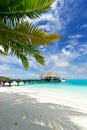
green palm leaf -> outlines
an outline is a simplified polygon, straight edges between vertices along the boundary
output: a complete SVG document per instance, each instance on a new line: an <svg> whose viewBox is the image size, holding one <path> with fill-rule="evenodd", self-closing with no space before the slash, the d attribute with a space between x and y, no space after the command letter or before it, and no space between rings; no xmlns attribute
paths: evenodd
<svg viewBox="0 0 87 130"><path fill-rule="evenodd" d="M38 62L43 65L45 64L45 62L44 58L41 54L37 47L41 45L46 45L50 44L55 40L60 40L61 38L61 36L57 34L49 34L45 32L38 27L35 26L30 23L24 22L22 22L22 18L28 16L28 17L33 19L39 17L40 14L46 11L51 8L51 4L55 1L53 0L4 0L0 0L0 45L3 47L4 51L0 50L0 54L8 55L7 54L13 55L20 59L24 67L24 68L28 69L29 65L29 60L30 56L34 57L36 60Z"/></svg>
<svg viewBox="0 0 87 130"><path fill-rule="evenodd" d="M0 18L6 20L6 17L11 19L15 19L13 18L17 19L21 18L26 15L30 18L33 18L31 19L39 17L39 13L40 14L46 11L51 8L51 4L55 1L53 0L2 0L4 1L0 0Z"/></svg>
<svg viewBox="0 0 87 130"><path fill-rule="evenodd" d="M7 53L1 50L0 51L0 55L5 55L6 57Z"/></svg>
<svg viewBox="0 0 87 130"><path fill-rule="evenodd" d="M34 46L45 45L49 44L53 42L53 40L61 40L61 36L57 34L49 34L46 32L45 32L38 27L35 26L30 23L30 24L26 22L21 22L23 23L18 24L16 28L13 30L19 33L20 34L24 34L23 40L22 38L20 42L22 43L23 42L30 44L29 43Z"/></svg>
<svg viewBox="0 0 87 130"><path fill-rule="evenodd" d="M24 67L24 68L28 69L29 65L29 61L28 57L32 56L33 57L37 60L36 61L43 65L45 64L45 62L44 58L40 53L40 52L36 47L40 45L45 45L49 44L53 42L53 40L60 40L61 38L61 36L57 34L49 34L43 31L38 27L34 26L33 25L26 22L22 22L19 24L14 28L13 29L8 26L3 22L1 20L0 25L0 43L4 49L5 52L8 53L10 52L10 55L13 55L20 59L21 59L22 63Z"/></svg>
<svg viewBox="0 0 87 130"><path fill-rule="evenodd" d="M0 34L0 39L1 43L6 44L6 41L8 44L9 40L11 42L14 40L18 41L19 43L27 45L29 44L34 46L45 45L49 44L53 42L53 40L60 40L61 38L61 36L57 34L49 34L43 31L38 27L32 26L34 25L27 23L23 22L20 24L18 24L16 28L12 29L3 23L0 24L0 31L1 29Z"/></svg>
<svg viewBox="0 0 87 130"><path fill-rule="evenodd" d="M29 59L31 56L35 58L37 62L41 64L42 65L46 64L45 63L44 57L42 56L39 50L37 50L37 48L31 45L26 45L28 46L24 45L21 45L21 44L14 41L13 43L9 43L10 53L10 55L16 56L18 59L21 59L22 63L24 67L24 68L28 69L29 67Z"/></svg>

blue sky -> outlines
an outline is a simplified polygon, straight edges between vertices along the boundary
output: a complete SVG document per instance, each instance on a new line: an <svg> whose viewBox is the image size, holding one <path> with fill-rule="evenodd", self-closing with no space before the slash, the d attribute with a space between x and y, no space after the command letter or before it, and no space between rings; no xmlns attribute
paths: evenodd
<svg viewBox="0 0 87 130"><path fill-rule="evenodd" d="M50 33L56 33L60 34L63 38L64 39L60 41L56 41L52 44L48 46L42 47L44 46L40 46L39 48L44 56L46 60L46 65L44 66L39 65L32 57L30 60L30 66L29 70L26 71L22 66L20 61L15 57L13 57L7 56L9 57L0 56L0 75L3 76L7 76L13 78L35 78L41 76L39 75L46 71L53 71L57 73L61 78L72 79L87 79L87 0L57 0L53 3L52 8L52 9L45 13L40 16L40 18L33 21L32 20L33 24L38 25L44 30Z"/></svg>

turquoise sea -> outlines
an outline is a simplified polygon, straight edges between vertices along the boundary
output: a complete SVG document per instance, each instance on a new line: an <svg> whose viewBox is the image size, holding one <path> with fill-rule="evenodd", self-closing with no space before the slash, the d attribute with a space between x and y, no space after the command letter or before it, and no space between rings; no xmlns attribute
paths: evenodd
<svg viewBox="0 0 87 130"><path fill-rule="evenodd" d="M87 80L67 80L64 82L60 82L56 83L58 82L53 82L39 83L38 84L36 83L27 84L25 85L26 87L37 88L38 89L39 88L47 90L47 89L52 90L56 90L54 91L59 90L60 90L72 92L74 93L79 92L85 94L87 94Z"/></svg>

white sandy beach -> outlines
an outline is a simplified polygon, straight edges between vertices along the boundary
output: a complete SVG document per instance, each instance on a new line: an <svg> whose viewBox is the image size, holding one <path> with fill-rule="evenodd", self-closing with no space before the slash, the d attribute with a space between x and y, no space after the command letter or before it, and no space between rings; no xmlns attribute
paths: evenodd
<svg viewBox="0 0 87 130"><path fill-rule="evenodd" d="M57 92L51 91L49 92L48 90L31 88L19 87L14 87L0 87L0 130L87 130L87 96L85 95L79 95L81 94L74 95L74 94L62 91Z"/></svg>

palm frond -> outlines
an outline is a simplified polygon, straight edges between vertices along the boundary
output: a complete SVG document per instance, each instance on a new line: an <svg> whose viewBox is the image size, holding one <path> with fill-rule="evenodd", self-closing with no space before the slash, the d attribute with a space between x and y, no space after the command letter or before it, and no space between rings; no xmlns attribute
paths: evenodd
<svg viewBox="0 0 87 130"><path fill-rule="evenodd" d="M40 14L46 11L51 8L51 4L55 1L53 0L2 0L4 1L0 0L0 18L6 20L6 17L10 19L10 20L15 18L16 19L22 18L23 16L27 15L28 17L33 19L34 18L35 18L39 17Z"/></svg>
<svg viewBox="0 0 87 130"><path fill-rule="evenodd" d="M14 31L18 32L20 34L24 34L24 37L22 37L23 39L22 38L20 42L23 42L25 39L25 42L29 44L30 42L30 44L35 46L44 45L50 44L54 41L52 40L61 40L62 39L60 35L58 34L48 34L48 33L43 31L43 30L38 27L35 26L30 23L24 22L20 22L22 23L18 24L16 28L14 28Z"/></svg>
<svg viewBox="0 0 87 130"><path fill-rule="evenodd" d="M6 57L7 53L1 50L0 51L0 55L5 55Z"/></svg>
<svg viewBox="0 0 87 130"><path fill-rule="evenodd" d="M41 54L39 50L35 47L31 45L29 45L27 46L27 50L28 54L27 52L26 54L35 58L37 62L41 64L41 65L45 65L45 60L43 56Z"/></svg>
<svg viewBox="0 0 87 130"><path fill-rule="evenodd" d="M60 38L62 37L57 34L49 34L43 31L39 28L34 26L33 25L28 23L22 22L21 23L16 26L18 27L11 29L13 28L8 27L6 24L1 21L0 24L0 45L2 45L2 48L3 46L5 52L8 53L10 49L10 55L14 55L18 58L21 59L22 63L24 67L24 68L28 69L29 65L28 57L32 56L33 57L37 60L36 61L43 65L45 64L45 62L44 58L40 53L40 51L35 47L38 47L40 45L46 45L52 43L53 39L54 40L62 39Z"/></svg>
<svg viewBox="0 0 87 130"><path fill-rule="evenodd" d="M30 23L30 24L26 22L20 22L22 23L18 24L16 28L12 29L3 23L0 24L0 31L1 29L0 34L0 41L2 41L2 43L6 43L5 44L9 42L9 41L12 42L13 40L17 41L22 44L28 45L29 44L34 46L45 45L50 44L54 41L52 40L61 40L61 36L57 34L49 34L45 32L38 27L36 27Z"/></svg>
<svg viewBox="0 0 87 130"><path fill-rule="evenodd" d="M31 56L35 58L37 62L38 62L43 65L45 64L45 62L44 58L41 54L39 50L36 48L40 45L46 45L50 44L55 40L60 40L62 39L60 35L56 34L49 34L45 32L41 29L40 28L35 26L30 23L24 22L18 22L23 18L27 16L32 19L39 17L40 14L46 11L51 8L51 4L55 1L53 0L4 0L0 0L0 45L3 47L4 51L0 50L0 54L7 54L14 55L18 58L21 59L22 65L23 63L24 68L28 69L29 65L29 57Z"/></svg>
<svg viewBox="0 0 87 130"><path fill-rule="evenodd" d="M32 57L36 59L36 61L42 65L46 64L45 63L44 57L42 56L39 50L35 47L31 45L27 45L27 46L19 44L21 43L16 43L14 40L13 44L11 43L9 43L10 53L10 55L14 55L15 56L19 59L21 59L23 65L27 70L29 67L29 57Z"/></svg>

